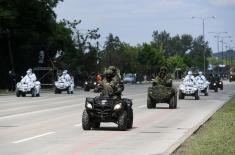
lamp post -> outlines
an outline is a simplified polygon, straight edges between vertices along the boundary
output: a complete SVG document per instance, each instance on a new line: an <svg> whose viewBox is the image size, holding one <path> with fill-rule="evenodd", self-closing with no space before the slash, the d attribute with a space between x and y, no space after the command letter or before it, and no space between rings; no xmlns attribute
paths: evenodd
<svg viewBox="0 0 235 155"><path fill-rule="evenodd" d="M217 17L213 16L210 16L212 17L192 17L192 19L198 19L202 20L203 28L203 40L205 43L205 21L209 19L213 19ZM203 53L204 67L204 75L206 72L206 53L205 44L203 47Z"/></svg>
<svg viewBox="0 0 235 155"><path fill-rule="evenodd" d="M221 36L221 41L218 41L222 43L222 66L224 64L223 62L224 52L223 54L224 50L223 52L224 39L227 38L231 38L231 36L223 36L222 38Z"/></svg>

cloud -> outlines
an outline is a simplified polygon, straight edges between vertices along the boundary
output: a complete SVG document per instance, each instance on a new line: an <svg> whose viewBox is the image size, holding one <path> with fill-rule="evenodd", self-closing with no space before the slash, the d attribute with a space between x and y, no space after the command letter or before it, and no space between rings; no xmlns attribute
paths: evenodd
<svg viewBox="0 0 235 155"><path fill-rule="evenodd" d="M210 0L210 3L217 6L235 6L235 0Z"/></svg>

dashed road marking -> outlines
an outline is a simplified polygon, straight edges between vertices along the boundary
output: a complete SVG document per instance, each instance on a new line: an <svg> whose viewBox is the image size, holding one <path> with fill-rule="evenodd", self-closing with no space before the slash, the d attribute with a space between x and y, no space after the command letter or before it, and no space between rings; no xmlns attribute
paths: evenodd
<svg viewBox="0 0 235 155"><path fill-rule="evenodd" d="M31 140L45 136L50 135L56 133L54 132L48 132L40 135L38 135L31 137L20 140L12 142L13 143L15 144L27 141Z"/></svg>

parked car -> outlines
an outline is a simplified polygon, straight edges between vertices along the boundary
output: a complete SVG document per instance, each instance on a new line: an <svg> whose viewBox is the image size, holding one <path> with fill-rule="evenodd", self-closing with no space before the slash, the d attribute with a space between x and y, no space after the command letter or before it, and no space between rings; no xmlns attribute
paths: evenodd
<svg viewBox="0 0 235 155"><path fill-rule="evenodd" d="M128 73L129 74L125 74L123 78L123 82L126 84L127 83L132 83L132 84L136 83L136 74Z"/></svg>

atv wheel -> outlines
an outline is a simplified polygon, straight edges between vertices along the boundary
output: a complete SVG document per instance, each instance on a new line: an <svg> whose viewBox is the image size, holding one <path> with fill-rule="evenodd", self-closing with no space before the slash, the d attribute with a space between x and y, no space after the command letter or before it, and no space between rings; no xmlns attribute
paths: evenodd
<svg viewBox="0 0 235 155"><path fill-rule="evenodd" d="M70 91L70 94L73 94L73 91Z"/></svg>
<svg viewBox="0 0 235 155"><path fill-rule="evenodd" d="M19 90L16 90L16 96L19 97L20 97L21 93Z"/></svg>
<svg viewBox="0 0 235 155"><path fill-rule="evenodd" d="M223 84L220 88L220 90L223 90Z"/></svg>
<svg viewBox="0 0 235 155"><path fill-rule="evenodd" d="M67 90L67 94L70 94L70 90L68 88Z"/></svg>
<svg viewBox="0 0 235 155"><path fill-rule="evenodd" d="M118 128L123 131L127 129L128 127L128 115L126 111L123 111L121 115L119 116L118 123Z"/></svg>
<svg viewBox="0 0 235 155"><path fill-rule="evenodd" d="M176 109L177 107L177 93L174 97L174 107L172 108Z"/></svg>
<svg viewBox="0 0 235 155"><path fill-rule="evenodd" d="M129 113L128 114L128 121L127 128L130 129L132 128L133 124L133 109L130 109Z"/></svg>
<svg viewBox="0 0 235 155"><path fill-rule="evenodd" d="M36 97L40 97L40 96L39 92L37 95L36 93Z"/></svg>
<svg viewBox="0 0 235 155"><path fill-rule="evenodd" d="M205 94L204 92L205 96L208 96L208 89L207 88L204 90Z"/></svg>
<svg viewBox="0 0 235 155"><path fill-rule="evenodd" d="M36 95L36 89L34 87L31 91L32 98L33 97L37 96Z"/></svg>
<svg viewBox="0 0 235 155"><path fill-rule="evenodd" d="M184 99L184 93L183 95L182 91L179 91L179 99Z"/></svg>
<svg viewBox="0 0 235 155"><path fill-rule="evenodd" d="M90 88L88 86L84 86L84 91L90 91Z"/></svg>
<svg viewBox="0 0 235 155"><path fill-rule="evenodd" d="M171 98L169 102L169 109L173 109L174 107L174 96L172 97Z"/></svg>
<svg viewBox="0 0 235 155"><path fill-rule="evenodd" d="M198 92L198 90L195 94L195 100L199 100L200 98Z"/></svg>
<svg viewBox="0 0 235 155"><path fill-rule="evenodd" d="M100 128L100 122L96 121L98 122L93 122L92 128L95 129Z"/></svg>
<svg viewBox="0 0 235 155"><path fill-rule="evenodd" d="M82 126L84 130L90 130L91 128L90 116L89 115L86 110L84 110L82 116Z"/></svg>
<svg viewBox="0 0 235 155"><path fill-rule="evenodd" d="M218 92L218 87L216 86L214 90L214 92Z"/></svg>
<svg viewBox="0 0 235 155"><path fill-rule="evenodd" d="M147 108L150 109L157 107L156 106L156 104L152 102L152 100L148 95L147 102Z"/></svg>
<svg viewBox="0 0 235 155"><path fill-rule="evenodd" d="M27 95L25 94L27 93L23 92L21 93L22 97L25 97Z"/></svg>

